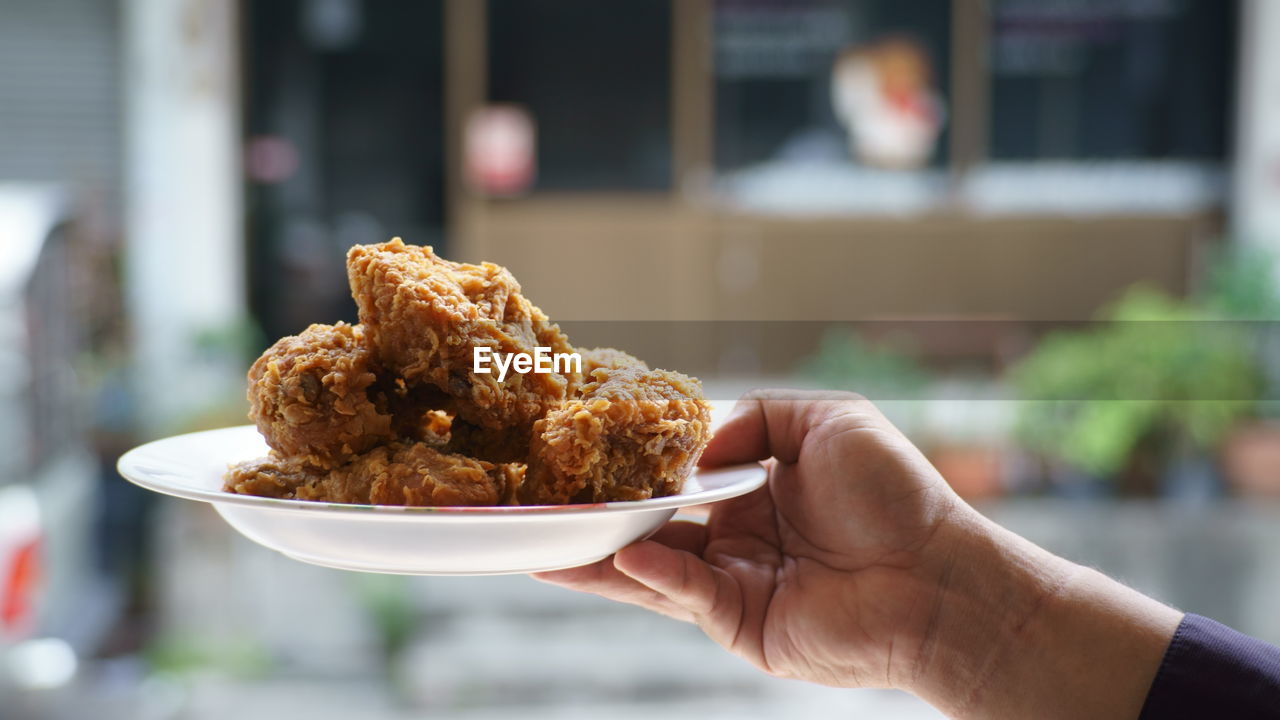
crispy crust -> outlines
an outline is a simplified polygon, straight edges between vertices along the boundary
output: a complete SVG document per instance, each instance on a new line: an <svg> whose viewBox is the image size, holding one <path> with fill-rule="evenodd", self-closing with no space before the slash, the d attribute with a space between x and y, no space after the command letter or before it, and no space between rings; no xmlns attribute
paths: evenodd
<svg viewBox="0 0 1280 720"><path fill-rule="evenodd" d="M372 354L362 328L341 323L334 325L312 325L298 335L281 338L255 362L248 373L248 398L251 406L250 415L269 445L281 455L323 467L338 464L393 438L392 418L385 409L379 408L368 392L376 380Z"/></svg>
<svg viewBox="0 0 1280 720"><path fill-rule="evenodd" d="M299 487L317 482L327 475L328 471L308 464L302 459L283 457L273 452L268 456L231 465L224 477L224 490L228 492L274 498L292 498Z"/></svg>
<svg viewBox="0 0 1280 720"><path fill-rule="evenodd" d="M444 448L448 451L495 463L523 462L528 458L531 429L515 428L496 430L475 425L456 417L452 421L449 431L449 439Z"/></svg>
<svg viewBox="0 0 1280 720"><path fill-rule="evenodd" d="M568 401L535 425L531 443L529 472L519 495L522 504L555 504L645 499L678 493L709 439L710 411L697 380L673 372L625 367L595 369L592 382L584 386L579 397Z"/></svg>
<svg viewBox="0 0 1280 720"><path fill-rule="evenodd" d="M523 475L522 469L495 465L459 455L445 453L422 443L404 444L395 443L370 451L316 485L300 487L295 495L300 499L334 502L416 506L488 506L500 504L514 494L514 486Z"/></svg>
<svg viewBox="0 0 1280 720"><path fill-rule="evenodd" d="M224 489L229 492L279 498L342 503L417 506L487 506L512 503L526 468L522 463L494 464L455 454L444 453L426 444L398 442L376 448L356 458L350 463L327 470L313 467L292 459L270 456L232 466L227 473Z"/></svg>
<svg viewBox="0 0 1280 720"><path fill-rule="evenodd" d="M591 382L594 371L598 369L618 369L632 367L648 370L649 366L643 361L623 351L608 347L600 348L577 349L582 361L582 374L584 382Z"/></svg>
<svg viewBox="0 0 1280 720"><path fill-rule="evenodd" d="M473 373L473 348L486 346L496 353L533 353L536 347L548 347L555 353L573 352L563 332L521 294L519 284L505 268L489 263L471 265L442 260L428 247L407 246L397 238L385 244L354 246L348 254L348 275L361 320L381 361L411 383L428 382L450 394L458 402L458 414L475 425L496 429L522 427L526 429L565 399L569 385L577 379L554 373L511 373L499 384L496 374Z"/></svg>

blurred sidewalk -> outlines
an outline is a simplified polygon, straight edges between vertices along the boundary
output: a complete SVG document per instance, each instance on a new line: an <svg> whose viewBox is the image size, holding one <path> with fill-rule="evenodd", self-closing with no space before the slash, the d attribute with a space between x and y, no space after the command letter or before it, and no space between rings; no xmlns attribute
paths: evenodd
<svg viewBox="0 0 1280 720"><path fill-rule="evenodd" d="M264 677L234 679L222 671L188 674L178 717L199 720L233 716L241 720L287 717L384 719L418 717L485 719L510 717L515 712L526 718L767 718L803 716L938 718L938 712L906 694L890 691L853 692L767 677L719 648L694 627L633 608L515 576L401 579L417 625L399 661L386 673L371 613L360 604L361 583L370 578L295 562L233 535L206 505L171 502L163 536L166 629L197 644L240 637L259 645L271 668Z"/></svg>
<svg viewBox="0 0 1280 720"><path fill-rule="evenodd" d="M463 578L392 578L335 571L294 562L234 535L206 505L170 501L161 534L165 634L192 646L241 646L239 657L258 658L239 667L217 667L186 673L166 696L181 710L170 717L250 720L284 717L393 719L423 716L478 719L508 717L517 710L525 718L679 718L827 716L917 718L941 717L935 710L907 695L885 691L848 691L765 677L707 640L696 628L641 611L515 576ZM1272 609L1280 590L1280 558L1265 550L1280 543L1280 508L1229 503L1191 510L1169 505L1034 501L1004 502L982 508L998 521L1061 554L1097 567L1181 608L1210 615L1274 642L1280 634ZM386 597L389 587L409 618L402 653L387 668L369 588Z"/></svg>

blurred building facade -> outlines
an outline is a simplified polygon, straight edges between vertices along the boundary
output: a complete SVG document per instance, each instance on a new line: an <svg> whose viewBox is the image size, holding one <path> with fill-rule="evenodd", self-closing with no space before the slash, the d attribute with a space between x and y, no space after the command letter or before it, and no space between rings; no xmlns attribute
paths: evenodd
<svg viewBox="0 0 1280 720"><path fill-rule="evenodd" d="M1237 226L1248 239L1271 234L1272 151L1268 141L1270 44L1256 40L1275 22L1265 2L1032 3L1019 0L935 0L907 5L879 0L628 2L433 2L404 7L372 0L299 0L233 3L17 2L6 9L4 52L13 55L0 86L0 177L65 183L128 235L137 346L158 358L178 318L208 313L195 324L219 328L244 315L241 272L247 269L248 308L268 338L353 314L341 288L343 248L397 234L464 259L507 263L549 313L564 320L839 320L928 315L1053 320L1084 320L1135 280L1183 293L1193 289L1207 248ZM939 100L939 131L925 162L916 168L886 170L851 154L831 83L836 58L900 36L919 49L922 79ZM492 105L518 108L532 120L532 178L515 192L490 193L468 178L468 120ZM626 264L623 277L597 269Z"/></svg>
<svg viewBox="0 0 1280 720"><path fill-rule="evenodd" d="M1061 320L1086 318L1125 285L1142 278L1179 293L1189 289L1203 245L1222 234L1240 38L1237 3L951 3L828 2L556 3L441 3L422 7L412 22L389 22L398 12L379 3L336 1L246 5L246 115L252 139L280 140L299 165L289 176L250 182L257 313L271 313L277 271L338 275L335 269L294 270L296 248L331 248L355 238L395 234L443 246L454 256L508 263L551 314L568 319L860 318L911 313L1004 315ZM884 172L848 156L829 92L834 56L891 34L911 36L923 49L948 113L930 161L916 171ZM467 181L467 118L493 104L521 106L533 120L536 176L518 197L493 196ZM600 263L627 262L630 280L589 272ZM719 281L717 267L736 264L758 270ZM806 288L845 287L843 303ZM924 275L931 280L906 287L892 278ZM295 331L300 320L281 320L272 330ZM410 26L415 38L395 37L396 28Z"/></svg>
<svg viewBox="0 0 1280 720"><path fill-rule="evenodd" d="M343 247L392 235L435 245L454 258L506 263L551 316L568 321L836 321L928 316L1038 321L1084 321L1137 281L1181 295L1195 290L1208 253L1229 232L1238 104L1245 90L1236 67L1253 65L1241 17L1252 6L1234 2L1033 3L1016 0L940 0L906 5L875 0L783 2L593 3L441 2L404 10L376 2L300 1L242 6L243 117L250 158L246 196L251 308L270 337L354 313L341 290ZM922 80L940 101L937 138L920 167L885 169L851 154L831 82L840 53L863 52L887 39L904 38L920 51ZM470 172L477 144L470 120L492 108L515 108L529 117L532 132L532 177L514 192L486 189ZM768 358L771 342L741 338L727 352L756 354L762 370L778 370L797 357ZM814 346L811 338L797 341L797 356ZM982 342L966 352L992 353Z"/></svg>

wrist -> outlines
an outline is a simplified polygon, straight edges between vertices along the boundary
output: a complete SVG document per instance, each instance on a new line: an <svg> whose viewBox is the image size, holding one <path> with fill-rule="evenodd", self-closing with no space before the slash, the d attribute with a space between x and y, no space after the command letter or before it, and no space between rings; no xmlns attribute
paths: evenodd
<svg viewBox="0 0 1280 720"><path fill-rule="evenodd" d="M902 685L951 715L969 717L1136 717L1181 614L1092 570L1059 558L966 508L941 538L948 560L935 563L936 589L929 620L915 645L920 648Z"/></svg>
<svg viewBox="0 0 1280 720"><path fill-rule="evenodd" d="M1072 582L1078 568L988 521L971 508L963 507L935 538L936 549L928 551L935 560L926 563L933 596L926 621L909 644L919 649L898 672L901 687L923 698L953 716L970 715L974 708L983 705L1000 673L1000 667L1022 642L1023 633L1042 608Z"/></svg>

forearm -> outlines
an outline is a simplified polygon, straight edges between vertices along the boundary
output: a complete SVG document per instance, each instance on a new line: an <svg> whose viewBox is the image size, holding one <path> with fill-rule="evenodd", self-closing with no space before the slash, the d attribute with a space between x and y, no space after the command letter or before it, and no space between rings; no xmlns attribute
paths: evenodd
<svg viewBox="0 0 1280 720"><path fill-rule="evenodd" d="M949 529L950 559L937 570L941 579L937 609L922 638L911 689L954 717L975 718L1137 718L1165 650L1182 614L1094 571L1060 558L968 511Z"/></svg>

